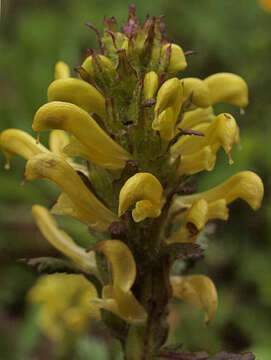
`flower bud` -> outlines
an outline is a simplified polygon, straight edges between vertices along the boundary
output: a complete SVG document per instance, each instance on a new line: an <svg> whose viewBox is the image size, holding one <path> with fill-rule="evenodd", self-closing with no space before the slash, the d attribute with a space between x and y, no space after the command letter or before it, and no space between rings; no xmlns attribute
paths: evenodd
<svg viewBox="0 0 271 360"><path fill-rule="evenodd" d="M70 76L70 71L69 67L65 62L61 61L60 61L56 63L55 68L55 79L62 79L69 78Z"/></svg>
<svg viewBox="0 0 271 360"><path fill-rule="evenodd" d="M74 78L69 78L65 79L61 79L53 81L50 85L47 92L48 102L58 101L62 101L74 104L80 107L88 112L93 112L97 114L102 118L106 117L105 116L105 100L102 94L94 87L85 81Z"/></svg>
<svg viewBox="0 0 271 360"><path fill-rule="evenodd" d="M93 79L95 77L95 73L93 65L93 55L89 55L84 61L82 65L82 68L86 70ZM111 60L105 56L103 55L94 55L99 58L99 60L104 68L109 72L115 73L115 67Z"/></svg>
<svg viewBox="0 0 271 360"><path fill-rule="evenodd" d="M165 44L162 48L161 52L161 56L164 56L169 48L169 64L167 69L166 70L171 73L175 73L184 70L187 66L187 64L185 56L183 51L181 47L175 44Z"/></svg>
<svg viewBox="0 0 271 360"><path fill-rule="evenodd" d="M143 99L144 101L155 97L156 92L158 88L158 75L153 71L151 71L147 73L144 78L143 91Z"/></svg>

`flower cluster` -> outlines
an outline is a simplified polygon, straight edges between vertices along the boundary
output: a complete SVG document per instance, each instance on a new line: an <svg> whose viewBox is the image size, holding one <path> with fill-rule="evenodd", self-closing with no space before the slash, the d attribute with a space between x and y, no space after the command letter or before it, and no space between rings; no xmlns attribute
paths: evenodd
<svg viewBox="0 0 271 360"><path fill-rule="evenodd" d="M201 256L201 251L196 238L210 219L228 219L228 204L241 197L255 210L260 207L263 195L263 184L258 175L249 171L240 172L211 190L191 194L190 176L214 168L217 151L222 147L231 163L232 146L239 143L239 128L234 117L227 113L215 114L213 106L219 102L227 102L243 109L248 103L248 91L246 83L241 77L230 73L218 73L203 79L183 76L190 52L184 52L181 47L163 40L163 25L160 17L148 18L142 27L130 6L128 22L120 32L115 17L105 19L103 35L91 24L86 24L95 30L98 36L101 54L89 49L82 64L76 68L79 78L71 77L69 66L59 61L55 68L55 79L48 88L48 102L35 112L33 131L50 131L49 150L22 130L9 129L1 133L0 144L8 160L17 153L27 160L25 178L30 181L41 177L55 183L62 191L51 211L34 204L32 212L40 231L49 242L72 261L73 265L88 278L96 277L98 296L94 290L89 296L90 304L101 310L103 320L126 345L127 359L137 359L144 350L147 359L164 344L168 331L166 320L168 305L173 296L205 309L207 323L212 319L218 304L216 289L211 279L203 275L170 274L172 265L176 259ZM95 245L88 253L58 227L52 214L68 216L86 224L97 240ZM77 160L78 156L86 160L85 165ZM131 347L137 355L131 354Z"/></svg>

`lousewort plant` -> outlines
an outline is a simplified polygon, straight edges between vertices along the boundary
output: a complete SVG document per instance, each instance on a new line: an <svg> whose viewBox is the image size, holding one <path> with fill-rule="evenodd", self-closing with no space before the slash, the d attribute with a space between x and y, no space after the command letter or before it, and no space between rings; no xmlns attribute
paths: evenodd
<svg viewBox="0 0 271 360"><path fill-rule="evenodd" d="M59 314L71 328L80 328L93 318L104 323L121 343L126 360L173 359L185 360L226 359L255 359L252 354L235 355L223 352L213 356L203 353L187 353L176 347L165 346L169 329L167 321L169 304L174 297L204 309L206 323L210 322L216 312L218 301L216 288L211 279L204 275L189 275L182 266L183 273L172 273L172 266L175 262L201 258L204 252L196 240L208 221L214 219L227 220L229 215L228 204L241 197L256 211L260 206L263 196L263 184L258 175L249 171L242 171L208 191L197 193L191 183L191 177L202 171L211 171L215 165L217 152L222 146L230 164L232 146L239 143L239 128L234 117L228 113L214 114L213 104L225 101L242 109L248 105L248 88L243 78L231 73L217 73L202 80L195 77L183 77L182 73L187 66L188 54L178 45L164 40L162 17L147 18L142 27L134 14L134 6L130 6L128 22L120 30L114 17L104 20L104 31L101 35L93 24L86 24L97 33L101 52L89 49L81 66L76 67L78 78L71 77L69 68L62 60L55 66L55 79L48 88L48 102L39 108L34 117L33 131L50 131L49 150L22 130L8 129L1 133L0 144L8 160L17 153L27 160L25 180L44 178L58 185L62 192L50 211L40 205L34 205L32 212L38 227L45 238L69 259L64 260L50 259L50 269L64 274L47 275L29 295L33 301L45 304L48 292L64 299L72 280L78 278L75 293L84 287L92 317L86 317L86 296L74 311L59 306ZM88 226L95 245L87 250L76 244L68 234L60 230L52 214L69 216ZM56 318L45 315L53 306L46 306L44 318L56 325ZM63 291L52 290L48 282L51 276L55 287L62 286ZM85 159L85 163L75 161L79 157ZM36 263L49 260L36 259ZM46 272L46 263L41 268Z"/></svg>

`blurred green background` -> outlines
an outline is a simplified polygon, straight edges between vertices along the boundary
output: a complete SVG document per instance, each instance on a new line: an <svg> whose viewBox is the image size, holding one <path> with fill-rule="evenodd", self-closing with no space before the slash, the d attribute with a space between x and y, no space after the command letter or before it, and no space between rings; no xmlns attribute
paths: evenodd
<svg viewBox="0 0 271 360"><path fill-rule="evenodd" d="M263 12L257 0L162 0L151 1L135 0L137 17L143 22L145 15L165 15L166 38L181 45L185 51L196 50L197 54L189 57L189 66L183 75L203 78L215 72L234 72L245 78L250 90L250 102L245 115L241 116L238 109L222 104L217 109L234 113L241 128L241 140L242 150L234 149L233 154L234 164L229 166L224 153L219 154L214 172L201 174L199 178L200 189L207 189L241 170L249 169L258 173L263 179L265 186L265 197L262 209L255 213L242 201L237 201L230 206L230 221L208 226L206 235L211 238L205 259L195 265L191 264L190 273L205 273L215 281L219 293L220 303L216 316L208 327L204 325L202 312L176 302L172 307L172 325L175 330L171 336L171 341L183 343L186 350L205 350L213 352L225 349L236 352L253 350L259 360L269 360L271 356L271 260L270 194L271 148L271 103L270 98L271 70L271 13ZM88 20L101 29L104 16L115 16L121 26L127 20L127 1L53 0L2 0L0 27L0 130L13 127L31 132L32 119L39 106L46 102L46 90L53 77L55 63L59 60L67 62L72 68L81 63L86 48L99 48L94 32L83 25ZM0 360L41 360L52 359L57 344L53 344L39 332L36 321L36 310L27 305L24 296L37 279L36 272L17 260L27 257L56 255L56 253L39 234L31 217L31 205L37 203L47 206L52 205L58 193L54 186L42 181L22 185L25 161L18 158L11 159L11 171L4 171L5 158L1 153L0 198L0 285ZM117 351L108 351L105 346L108 342L101 333L90 329L90 341L85 333L76 341L74 359L121 359ZM87 229L79 224L62 219L61 223L69 233L81 242L87 244L88 238ZM42 141L46 143L46 135L42 135Z"/></svg>

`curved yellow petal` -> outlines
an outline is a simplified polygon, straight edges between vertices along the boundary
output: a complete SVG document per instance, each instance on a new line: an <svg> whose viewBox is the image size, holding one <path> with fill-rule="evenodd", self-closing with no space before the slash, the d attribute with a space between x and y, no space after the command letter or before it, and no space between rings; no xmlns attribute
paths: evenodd
<svg viewBox="0 0 271 360"><path fill-rule="evenodd" d="M64 130L54 130L50 132L49 139L49 147L52 152L57 155L62 157L67 158L67 156L63 151L64 147L70 142L69 137Z"/></svg>
<svg viewBox="0 0 271 360"><path fill-rule="evenodd" d="M49 87L47 93L48 98L48 102L57 101L62 101L71 103L76 105L88 112L93 112L97 114L102 118L105 116L105 100L102 94L94 87L85 81L75 78L62 78L52 82Z"/></svg>
<svg viewBox="0 0 271 360"><path fill-rule="evenodd" d="M179 156L191 155L192 154L199 151L204 147L208 145L206 139L205 139L207 130L210 126L210 122L203 122L205 123L201 123L191 129L193 130L202 132L205 136L188 135L184 135L180 137L178 141L173 145L171 146L170 151L172 158L175 159Z"/></svg>
<svg viewBox="0 0 271 360"><path fill-rule="evenodd" d="M156 208L157 212L155 217L159 216L160 214L163 203L162 194L163 194L163 190L162 186L156 177L149 173L137 173L126 181L120 192L119 197L119 204L118 215L120 216L133 204L142 200L147 200L151 203L152 213L152 218L154 214L152 208ZM140 203L139 207L142 206L142 210L146 215L146 206L149 205L145 203ZM136 219L134 218L135 222L138 218L139 214L138 215L139 208L137 208L136 213Z"/></svg>
<svg viewBox="0 0 271 360"><path fill-rule="evenodd" d="M69 142L62 151L67 155L65 156L76 157L81 157L90 161L90 162L97 162L97 158L96 157L95 161L93 160L93 156L90 152L88 148L81 143L73 136L72 136L69 141ZM112 162L110 158L106 158L104 155L104 158L101 160L103 164L108 164ZM75 163L73 163L72 165L74 169L75 167ZM77 168L80 164L76 164ZM112 169L114 168L112 163L112 165ZM80 170L79 167L78 170Z"/></svg>
<svg viewBox="0 0 271 360"><path fill-rule="evenodd" d="M175 158L180 155L189 155L194 153L200 150L206 146L210 146L215 155L221 145L229 158L229 162L232 163L231 152L233 144L238 143L239 139L239 129L237 124L233 116L227 113L222 113L215 118L211 123L201 123L193 128L193 130L197 130L203 132L206 136L201 137L186 135L179 139L171 148L171 153L174 159Z"/></svg>
<svg viewBox="0 0 271 360"><path fill-rule="evenodd" d="M183 300L205 310L205 320L207 324L211 321L216 311L218 304L218 298L216 288L214 284L211 279L206 276L202 275L191 275L189 276L171 276L170 280L173 290L173 295L178 298Z"/></svg>
<svg viewBox="0 0 271 360"><path fill-rule="evenodd" d="M175 130L176 116L175 116L173 107L168 107L157 116L152 123L152 129L154 130L158 130L160 133L161 138L167 141L169 141L173 138L175 134Z"/></svg>
<svg viewBox="0 0 271 360"><path fill-rule="evenodd" d="M113 275L113 287L115 288L116 286L124 292L129 291L134 283L136 276L136 264L133 256L130 250L127 245L122 242L118 240L104 240L99 248L104 254L108 260L111 264Z"/></svg>
<svg viewBox="0 0 271 360"><path fill-rule="evenodd" d="M178 72L184 70L187 66L187 64L185 56L183 51L181 47L176 44L166 44L162 47L161 54L163 56L168 47L171 47L170 54L169 67L168 65L167 71L173 73Z"/></svg>
<svg viewBox="0 0 271 360"><path fill-rule="evenodd" d="M60 230L56 222L48 210L44 207L35 204L32 208L32 213L38 227L45 238L58 250L70 258L77 264L85 271L97 275L98 271L97 267L94 253L87 253L84 248L80 247L73 241L71 237L67 235L64 231Z"/></svg>
<svg viewBox="0 0 271 360"><path fill-rule="evenodd" d="M80 210L65 193L60 193L62 194L58 197L57 201L53 207L52 206L51 212L52 214L59 215L67 216L76 220L89 226L92 226L93 222L90 222L88 217L86 217L84 213L80 211Z"/></svg>
<svg viewBox="0 0 271 360"><path fill-rule="evenodd" d="M147 314L145 310L141 304L140 304L131 291L124 292L122 289L117 286L117 287L114 288L114 297L118 306L119 312L119 316L129 323L140 325L144 325L146 323L147 319Z"/></svg>
<svg viewBox="0 0 271 360"><path fill-rule="evenodd" d="M50 152L42 145L37 143L35 139L27 133L21 130L15 129L7 129L0 134L0 145L6 157L10 158L17 154L26 159L27 160L34 156L38 154Z"/></svg>
<svg viewBox="0 0 271 360"><path fill-rule="evenodd" d="M110 298L96 299L92 301L98 308L101 308L111 312L118 316L128 323L140 326L145 324L147 320L147 314L143 307L137 300L134 296L131 291L127 292L128 293L123 293L124 295L119 302L119 304L115 298Z"/></svg>
<svg viewBox="0 0 271 360"><path fill-rule="evenodd" d="M211 107L203 108L198 108L194 110L185 112L183 118L178 127L182 129L191 129L201 123L213 121L216 117L214 113L213 107L209 106Z"/></svg>
<svg viewBox="0 0 271 360"><path fill-rule="evenodd" d="M82 181L80 177L64 159L54 154L41 154L32 158L27 162L26 167L25 175L27 179L32 180L39 178L44 178L57 184L68 196L84 216L89 222L93 228L99 231L106 231L112 222L118 220L115 214L105 207L91 192Z"/></svg>
<svg viewBox="0 0 271 360"><path fill-rule="evenodd" d="M209 190L204 192L191 195L183 196L178 197L174 200L172 209L176 210L183 207L190 207L193 203L202 198L206 200L208 203L216 201L220 199L225 199L226 203L228 204L239 198L241 198L249 204L253 210L257 210L261 206L262 198L263 200L264 189L262 181L258 175L250 171L243 171L236 174L231 177L226 181L219 185Z"/></svg>
<svg viewBox="0 0 271 360"><path fill-rule="evenodd" d="M43 105L37 112L34 118L33 126L33 130L36 131L58 129L66 130L76 137L89 151L90 157L94 163L112 169L120 169L124 167L126 161L132 158L131 154L130 154L115 142L104 132L87 112L74 104L56 101Z"/></svg>
<svg viewBox="0 0 271 360"><path fill-rule="evenodd" d="M215 152L217 151L220 146L222 146L224 150L229 157L234 143L238 142L239 138L239 129L235 120L233 116L227 113L223 113L218 115L214 121L210 125L206 132L205 137L206 143L212 146ZM231 157L230 160L231 163Z"/></svg>
<svg viewBox="0 0 271 360"><path fill-rule="evenodd" d="M211 147L212 146L205 146L200 150L192 154L188 155L181 156L180 167L179 165L178 173L181 175L191 175L195 174L204 170L211 171L214 167L216 159L216 156L213 151Z"/></svg>
<svg viewBox="0 0 271 360"><path fill-rule="evenodd" d="M161 215L161 208L160 206L158 207L148 200L141 200L136 202L136 206L135 207L132 211L132 216L135 222L139 222L142 221L148 217L155 218Z"/></svg>
<svg viewBox="0 0 271 360"><path fill-rule="evenodd" d="M183 92L184 102L192 93L192 103L197 106L202 108L206 108L210 106L211 104L211 95L208 87L206 83L202 80L198 78L190 77L192 78L182 78L181 81L183 85Z"/></svg>
<svg viewBox="0 0 271 360"><path fill-rule="evenodd" d="M225 199L220 199L214 202L209 203L203 198L194 203L189 210L185 219L179 230L175 233L168 240L169 243L176 242L195 242L199 233L204 227L208 220L213 219L218 219L227 220L228 216L228 210L227 205Z"/></svg>
<svg viewBox="0 0 271 360"><path fill-rule="evenodd" d="M62 79L69 78L70 76L70 69L68 65L64 62L62 61L60 61L56 63L55 68L55 79Z"/></svg>
<svg viewBox="0 0 271 360"><path fill-rule="evenodd" d="M158 75L153 71L151 71L147 73L144 78L143 89L143 100L147 100L155 97L156 92L158 88Z"/></svg>
<svg viewBox="0 0 271 360"><path fill-rule="evenodd" d="M181 106L183 95L183 88L178 78L175 77L165 81L162 85L158 91L156 101L155 107L155 111L158 115L164 110L169 107L175 107L175 106L180 104Z"/></svg>
<svg viewBox="0 0 271 360"><path fill-rule="evenodd" d="M237 75L230 73L216 73L204 79L204 83L209 87L211 98L211 104L214 104L218 102L227 102L234 105L238 106L242 108L248 106L248 88L246 83L244 79Z"/></svg>

